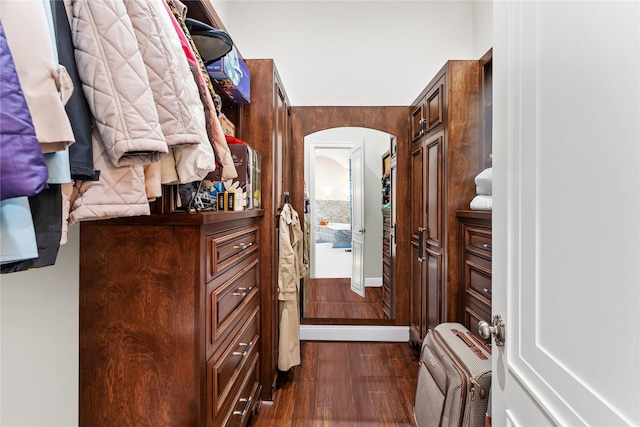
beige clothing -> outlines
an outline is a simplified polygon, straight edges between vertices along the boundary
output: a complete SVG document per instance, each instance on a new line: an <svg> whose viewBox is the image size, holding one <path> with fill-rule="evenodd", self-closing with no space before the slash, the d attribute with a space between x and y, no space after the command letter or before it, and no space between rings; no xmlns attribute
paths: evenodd
<svg viewBox="0 0 640 427"><path fill-rule="evenodd" d="M140 52L132 24L122 0L108 1L72 0L73 19L71 24L76 60L85 95L96 122L105 150L101 150L115 166L123 166L157 162L168 153L168 147L158 119L158 115L143 58Z"/></svg>
<svg viewBox="0 0 640 427"><path fill-rule="evenodd" d="M0 17L5 31L7 42L11 51L24 96L29 108L38 141L43 152L53 152L65 150L75 139L64 105L73 90L73 84L65 68L55 64L53 46L46 17L44 5L39 1L0 1Z"/></svg>
<svg viewBox="0 0 640 427"><path fill-rule="evenodd" d="M280 214L279 221L278 293L280 304L278 369L285 371L300 363L299 328L299 312L298 308L299 302L299 282L304 271L302 254L303 246L303 235L299 218L297 213L290 204L285 204Z"/></svg>

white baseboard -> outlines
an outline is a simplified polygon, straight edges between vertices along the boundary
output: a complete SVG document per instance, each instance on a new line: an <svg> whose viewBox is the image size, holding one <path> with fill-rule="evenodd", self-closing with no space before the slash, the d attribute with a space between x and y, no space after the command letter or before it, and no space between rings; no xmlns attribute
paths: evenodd
<svg viewBox="0 0 640 427"><path fill-rule="evenodd" d="M382 279L381 277L377 278L365 278L365 287L381 287L383 286Z"/></svg>
<svg viewBox="0 0 640 427"><path fill-rule="evenodd" d="M409 342L409 326L366 326L344 325L300 325L300 339L310 341L371 341L394 342Z"/></svg>

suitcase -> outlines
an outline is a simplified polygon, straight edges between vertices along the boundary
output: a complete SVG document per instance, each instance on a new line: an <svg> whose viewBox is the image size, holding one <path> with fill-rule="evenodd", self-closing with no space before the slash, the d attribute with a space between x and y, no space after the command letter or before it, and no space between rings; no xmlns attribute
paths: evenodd
<svg viewBox="0 0 640 427"><path fill-rule="evenodd" d="M421 427L483 427L487 408L491 378L491 354L489 349L481 340L466 329L461 323L442 323L426 333L421 350L414 408L414 418L416 426Z"/></svg>

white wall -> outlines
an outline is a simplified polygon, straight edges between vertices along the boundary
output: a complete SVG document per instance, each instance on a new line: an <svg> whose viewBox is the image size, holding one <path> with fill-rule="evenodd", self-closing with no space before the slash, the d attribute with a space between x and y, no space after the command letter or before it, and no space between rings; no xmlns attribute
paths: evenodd
<svg viewBox="0 0 640 427"><path fill-rule="evenodd" d="M485 10L469 1L230 1L210 0L242 54L248 58L274 58L292 105L409 105L446 60L476 58L487 49L475 45L474 38L485 40L491 32L490 18L473 14ZM61 249L56 265L40 270L0 276L0 425L4 427L19 426L76 426L78 406L78 276L79 226L71 226L68 244Z"/></svg>
<svg viewBox="0 0 640 427"><path fill-rule="evenodd" d="M292 105L409 105L448 59L476 59L473 54L474 1L230 1L226 26L245 58L274 58Z"/></svg>
<svg viewBox="0 0 640 427"><path fill-rule="evenodd" d="M492 35L493 27L493 2L485 0L475 0L473 3L473 59L479 59L493 47L493 39Z"/></svg>
<svg viewBox="0 0 640 427"><path fill-rule="evenodd" d="M77 426L78 402L78 367L79 363L78 342L79 225L70 226L68 243L60 249L56 264L50 267L0 276L0 332L1 336L0 385L2 392L0 404L1 410L0 425L4 427L19 426Z"/></svg>

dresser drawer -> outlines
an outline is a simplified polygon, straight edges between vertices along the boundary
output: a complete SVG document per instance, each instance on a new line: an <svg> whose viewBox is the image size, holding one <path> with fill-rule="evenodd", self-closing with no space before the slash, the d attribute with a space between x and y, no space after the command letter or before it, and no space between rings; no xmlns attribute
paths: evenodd
<svg viewBox="0 0 640 427"><path fill-rule="evenodd" d="M238 383L244 368L249 360L252 360L257 353L260 324L259 308L256 308L247 322L224 352L217 359L212 358L208 364L208 369L211 382L211 400L214 418L218 415L230 397L234 384Z"/></svg>
<svg viewBox="0 0 640 427"><path fill-rule="evenodd" d="M491 307L472 297L467 297L467 302L464 311L464 320L462 324L478 338L478 340L490 345L492 339L484 339L479 336L478 329L478 325L480 321L485 321L491 325Z"/></svg>
<svg viewBox="0 0 640 427"><path fill-rule="evenodd" d="M258 227L251 227L227 232L208 235L205 239L206 249L206 281L209 282L216 276L232 266L238 263L252 254L258 252Z"/></svg>
<svg viewBox="0 0 640 427"><path fill-rule="evenodd" d="M223 411L213 425L216 426L231 426L244 427L248 425L253 410L258 403L259 394L261 389L259 383L258 354L256 353L254 358L242 380L241 386L233 397L233 399L229 399L231 405Z"/></svg>
<svg viewBox="0 0 640 427"><path fill-rule="evenodd" d="M464 225L464 240L465 250L473 254L485 257L490 259L492 255L492 238L491 229L472 225Z"/></svg>
<svg viewBox="0 0 640 427"><path fill-rule="evenodd" d="M207 343L209 349L214 348L217 341L224 337L237 323L244 313L252 306L258 304L257 298L259 291L259 260L255 257L241 264L242 268L237 273L230 277L223 284L216 286L208 286L207 317L209 321Z"/></svg>
<svg viewBox="0 0 640 427"><path fill-rule="evenodd" d="M466 292L490 305L491 303L492 283L491 266L491 262L485 259L471 255L467 255L464 260L464 282Z"/></svg>

